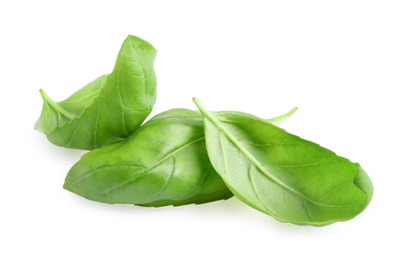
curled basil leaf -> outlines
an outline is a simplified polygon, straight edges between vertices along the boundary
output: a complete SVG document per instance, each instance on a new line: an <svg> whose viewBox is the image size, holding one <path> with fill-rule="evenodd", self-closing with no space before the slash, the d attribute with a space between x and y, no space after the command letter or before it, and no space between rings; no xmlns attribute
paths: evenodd
<svg viewBox="0 0 396 260"><path fill-rule="evenodd" d="M237 115L229 116L227 121L223 120L221 116L211 113L197 98L193 99L203 116L207 151L212 165L236 197L252 207L269 215L280 221L298 224L324 225L339 221L349 220L361 212L369 203L373 194L373 187L369 178L360 165L337 155L333 152L314 143L300 138L266 121L256 117L244 117Z"/></svg>
<svg viewBox="0 0 396 260"><path fill-rule="evenodd" d="M156 78L153 65L157 52L151 44L135 36L128 36L121 47L112 73L101 76L76 92L64 101L58 102L52 101L44 91L40 90L44 103L41 115L35 125L35 129L45 133L49 141L59 146L90 150L124 139L138 128L151 112L156 98Z"/></svg>
<svg viewBox="0 0 396 260"><path fill-rule="evenodd" d="M199 112L185 109L174 109L162 113L149 120L132 135L123 141L108 145L85 154L70 170L65 180L64 188L91 200L108 203L123 203L157 207L161 206L172 205L176 206L194 203L198 204L223 199L228 199L232 194L212 166L207 155L202 117ZM238 115L242 117L250 117L248 114L236 112L216 112L226 120L232 115ZM272 120L277 123L286 119L294 113L296 108L288 113Z"/></svg>

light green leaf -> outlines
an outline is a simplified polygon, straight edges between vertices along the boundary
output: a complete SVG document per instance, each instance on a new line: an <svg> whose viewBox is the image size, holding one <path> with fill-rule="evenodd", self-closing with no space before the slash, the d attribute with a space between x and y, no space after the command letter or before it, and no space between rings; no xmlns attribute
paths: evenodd
<svg viewBox="0 0 396 260"><path fill-rule="evenodd" d="M232 115L232 120L226 122L219 116L209 111L197 98L193 99L203 115L207 151L212 164L234 195L250 206L271 216L281 221L299 224L322 225L353 218L367 206L371 199L373 192L373 188L370 180L359 164L350 161L316 144L293 135L265 120L258 118Z"/></svg>

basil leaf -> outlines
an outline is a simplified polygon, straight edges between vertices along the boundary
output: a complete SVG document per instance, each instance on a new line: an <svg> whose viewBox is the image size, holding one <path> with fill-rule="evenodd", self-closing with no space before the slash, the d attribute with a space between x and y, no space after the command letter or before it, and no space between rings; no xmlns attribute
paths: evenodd
<svg viewBox="0 0 396 260"><path fill-rule="evenodd" d="M143 122L151 112L156 98L156 78L153 66L156 51L151 44L135 36L128 36L121 47L112 73L101 76L84 87L62 102L55 102L50 99L43 90L40 90L44 103L41 115L35 125L35 129L45 133L49 141L59 146L89 150L124 139L136 130Z"/></svg>
<svg viewBox="0 0 396 260"><path fill-rule="evenodd" d="M205 151L204 131L201 116L199 112L182 109L176 109L162 113L151 119L126 140L105 146L101 148L90 152L83 156L81 160L74 165L66 177L64 188L92 200L109 203L127 203L148 206L182 205L192 203L202 203L231 197L232 193L228 190L221 178L214 170Z"/></svg>
<svg viewBox="0 0 396 260"><path fill-rule="evenodd" d="M207 151L212 165L219 174L236 197L252 207L269 215L280 221L298 224L321 225L351 219L361 212L370 202L373 192L373 187L369 178L359 164L350 161L314 143L300 138L260 118L244 117L237 115L228 115L228 122L223 121L221 116L211 113L197 98L193 99L203 116Z"/></svg>
<svg viewBox="0 0 396 260"><path fill-rule="evenodd" d="M233 195L226 186L221 178L213 168L206 153L205 138L202 117L199 112L185 109L174 109L162 113L152 118L136 131L133 135L122 141L102 147L86 154L70 170L65 181L64 188L68 190L91 200L108 203L122 203L135 204L143 206L161 206L172 205L176 206L194 203L198 204L223 199L227 199ZM242 117L250 117L248 114L236 112L216 112L221 115L225 114L238 115ZM295 109L286 114L273 120L278 122L286 119L294 113Z"/></svg>

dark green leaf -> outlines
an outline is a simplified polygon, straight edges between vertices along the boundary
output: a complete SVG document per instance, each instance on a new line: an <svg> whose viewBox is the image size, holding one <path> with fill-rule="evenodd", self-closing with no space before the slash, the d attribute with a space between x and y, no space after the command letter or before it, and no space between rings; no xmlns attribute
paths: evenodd
<svg viewBox="0 0 396 260"><path fill-rule="evenodd" d="M156 51L149 43L137 37L129 36L124 42L119 52L113 72L108 75L101 76L84 87L62 102L54 102L40 89L44 102L41 116L35 125L36 129L46 134L48 139L54 144L65 147L91 150L125 138L135 131L142 123L150 113L154 104L156 96L156 78L153 67Z"/></svg>

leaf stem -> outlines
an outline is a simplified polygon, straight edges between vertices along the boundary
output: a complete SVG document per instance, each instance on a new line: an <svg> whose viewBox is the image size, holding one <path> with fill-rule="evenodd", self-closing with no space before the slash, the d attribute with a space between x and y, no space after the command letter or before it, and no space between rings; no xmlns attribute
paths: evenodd
<svg viewBox="0 0 396 260"><path fill-rule="evenodd" d="M52 107L64 116L70 120L71 120L75 117L63 108L56 102L54 101L45 93L43 89L39 89L40 93L45 103L46 103Z"/></svg>
<svg viewBox="0 0 396 260"><path fill-rule="evenodd" d="M295 114L295 113L298 109L298 107L294 107L294 108L290 110L290 111L285 114L269 119L266 120L270 122L273 124L278 124L283 122L289 118L293 115Z"/></svg>

